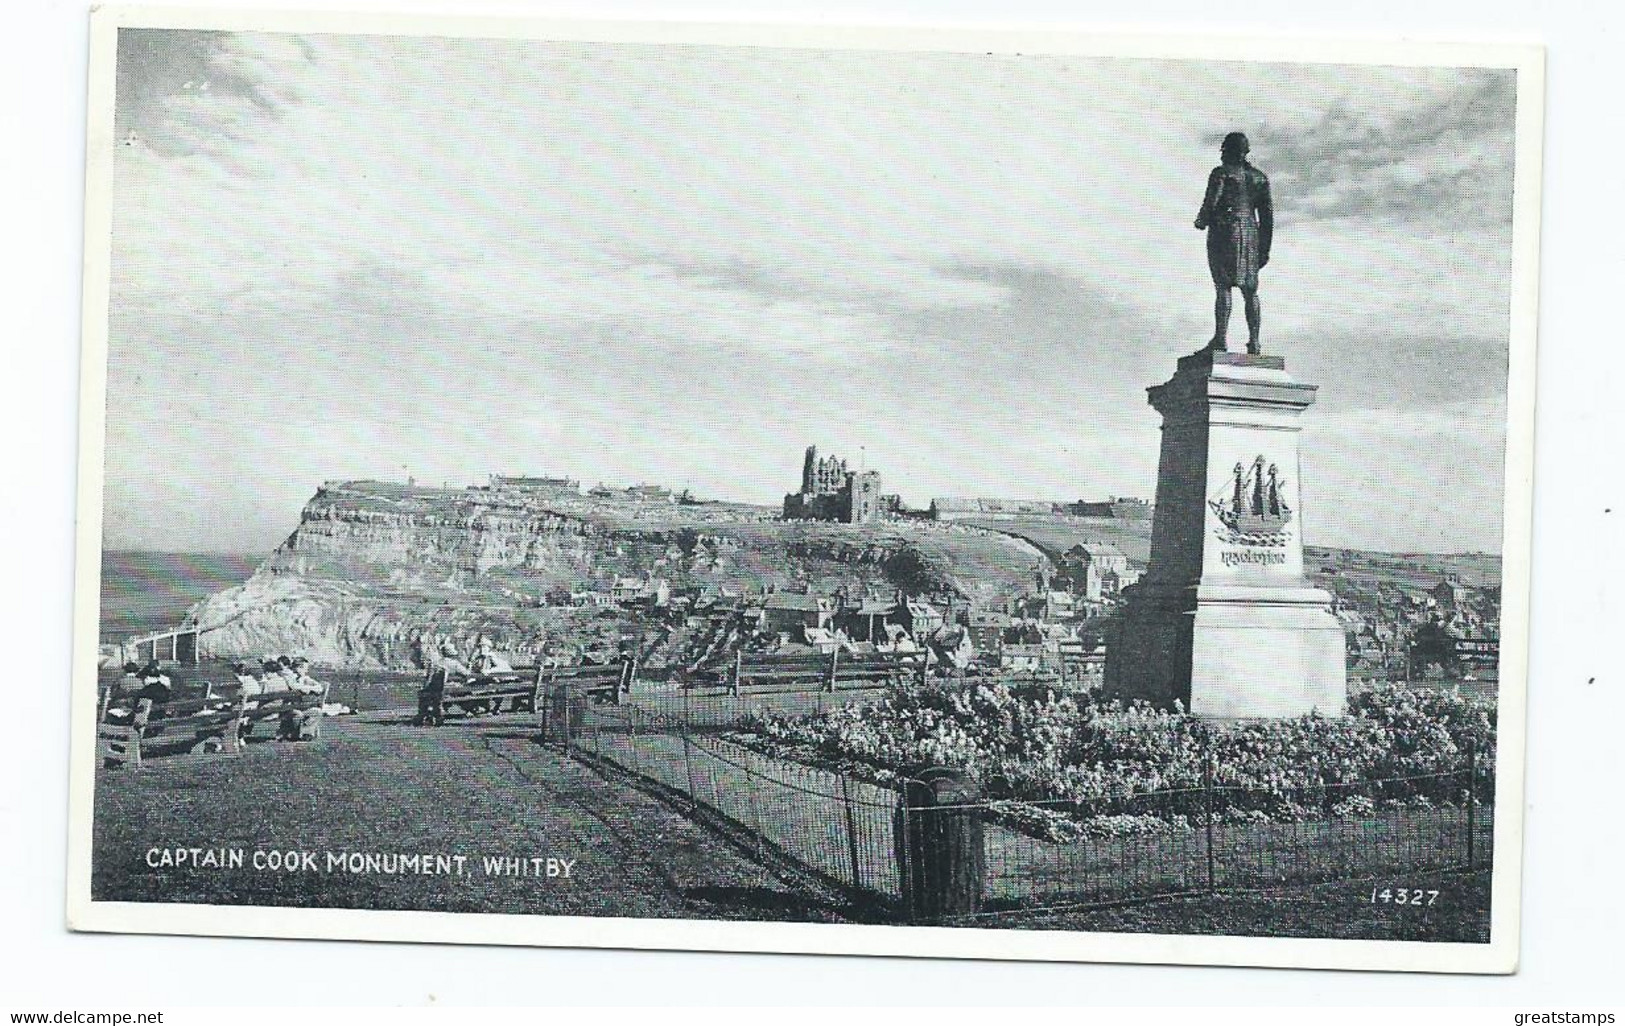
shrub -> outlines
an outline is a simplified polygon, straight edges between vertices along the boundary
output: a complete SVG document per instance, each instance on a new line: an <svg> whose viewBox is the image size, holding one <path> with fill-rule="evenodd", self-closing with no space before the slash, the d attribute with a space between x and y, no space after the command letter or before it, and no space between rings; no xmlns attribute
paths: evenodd
<svg viewBox="0 0 1625 1026"><path fill-rule="evenodd" d="M979 683L893 690L881 699L809 717L763 717L748 723L745 741L768 750L885 781L927 765L954 766L974 778L992 802L1047 803L1043 810L1018 815L1001 805L1001 815L1043 835L1061 838L1070 828L1055 825L1066 820L1095 822L1094 830L1135 830L1129 824L1205 816L1209 797L1201 788L1210 769L1214 810L1225 820L1254 814L1281 821L1366 815L1380 803L1460 801L1468 750L1473 749L1486 781L1493 778L1494 700L1450 690L1413 691L1398 685L1379 686L1352 696L1347 717L1219 723L1152 707L1057 693L1044 687Z"/></svg>

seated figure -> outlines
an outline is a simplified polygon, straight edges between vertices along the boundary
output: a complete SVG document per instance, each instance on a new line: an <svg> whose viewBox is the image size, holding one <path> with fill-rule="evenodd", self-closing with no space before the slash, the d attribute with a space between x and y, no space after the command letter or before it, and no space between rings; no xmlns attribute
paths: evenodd
<svg viewBox="0 0 1625 1026"><path fill-rule="evenodd" d="M155 706L168 702L172 696L173 690L171 679L161 671L159 662L155 659L150 661L139 672L138 677L141 685L136 697L150 699Z"/></svg>
<svg viewBox="0 0 1625 1026"><path fill-rule="evenodd" d="M242 695L246 697L252 697L263 693L263 687L258 678L254 677L248 665L240 661L232 664L231 668L235 681Z"/></svg>
<svg viewBox="0 0 1625 1026"><path fill-rule="evenodd" d="M309 675L310 662L308 658L300 657L293 662L292 668L295 678L292 686L294 690L309 694L320 694L326 691L326 685Z"/></svg>
<svg viewBox="0 0 1625 1026"><path fill-rule="evenodd" d="M489 641L482 639L472 661L471 668L474 674L481 676L512 672L512 666L507 659L496 653Z"/></svg>
<svg viewBox="0 0 1625 1026"><path fill-rule="evenodd" d="M282 674L282 668L277 661L268 659L262 663L259 681L262 694L271 694L289 690L288 683Z"/></svg>

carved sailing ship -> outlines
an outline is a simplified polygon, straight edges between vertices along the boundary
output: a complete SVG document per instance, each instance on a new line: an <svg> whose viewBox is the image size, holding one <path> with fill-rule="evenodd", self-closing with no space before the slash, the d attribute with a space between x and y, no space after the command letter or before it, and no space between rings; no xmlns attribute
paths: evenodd
<svg viewBox="0 0 1625 1026"><path fill-rule="evenodd" d="M1292 517L1292 511L1284 499L1284 481L1273 463L1266 467L1263 455L1259 455L1249 468L1238 462L1234 469L1234 481L1228 497L1209 500L1209 506L1225 529L1220 536L1233 544L1256 545L1284 545L1284 532Z"/></svg>

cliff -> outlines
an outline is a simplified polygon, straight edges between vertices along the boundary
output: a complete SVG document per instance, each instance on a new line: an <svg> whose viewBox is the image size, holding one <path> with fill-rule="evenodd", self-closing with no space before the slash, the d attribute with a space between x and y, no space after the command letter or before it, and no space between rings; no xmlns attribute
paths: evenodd
<svg viewBox="0 0 1625 1026"><path fill-rule="evenodd" d="M409 666L419 637L452 638L466 645L481 634L524 656L552 642L588 648L637 637L652 657L677 657L682 633L625 611L570 607L570 592L608 592L616 578L665 579L674 591L728 588L744 591L812 587L821 593L895 589L984 601L1027 590L1045 556L1025 541L970 527L906 523L857 525L778 521L773 510L726 504L696 506L544 496L514 491L428 489L373 482L325 484L304 507L299 526L244 585L217 593L193 608L188 620L204 628L203 652L218 658L304 653L321 665Z"/></svg>

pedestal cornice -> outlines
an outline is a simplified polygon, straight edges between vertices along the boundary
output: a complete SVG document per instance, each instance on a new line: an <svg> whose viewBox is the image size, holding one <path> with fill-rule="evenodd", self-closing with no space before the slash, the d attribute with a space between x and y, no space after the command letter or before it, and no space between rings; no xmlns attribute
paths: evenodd
<svg viewBox="0 0 1625 1026"><path fill-rule="evenodd" d="M1166 382L1147 389L1150 404L1166 416L1179 412L1229 406L1264 407L1300 412L1315 402L1318 386L1299 383L1288 375L1282 358L1226 353L1198 353L1181 359L1178 371Z"/></svg>

